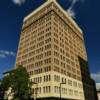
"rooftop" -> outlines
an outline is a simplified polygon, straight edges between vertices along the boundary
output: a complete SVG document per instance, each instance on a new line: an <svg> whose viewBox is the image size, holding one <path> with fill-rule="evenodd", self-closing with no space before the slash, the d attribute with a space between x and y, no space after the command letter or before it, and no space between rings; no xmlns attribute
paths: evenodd
<svg viewBox="0 0 100 100"><path fill-rule="evenodd" d="M83 33L81 29L74 20L68 13L68 12L63 9L56 0L47 0L45 3L40 6L35 10L27 16L24 18L24 23L26 21L39 11L49 4L53 2L56 4L56 5L67 17L78 30L80 33Z"/></svg>

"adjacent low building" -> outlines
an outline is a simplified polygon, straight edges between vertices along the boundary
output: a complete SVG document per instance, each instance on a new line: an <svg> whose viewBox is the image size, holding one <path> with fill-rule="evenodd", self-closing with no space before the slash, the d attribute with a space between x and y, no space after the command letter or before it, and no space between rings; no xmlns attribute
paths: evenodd
<svg viewBox="0 0 100 100"><path fill-rule="evenodd" d="M97 91L98 99L99 100L100 100L100 91Z"/></svg>
<svg viewBox="0 0 100 100"><path fill-rule="evenodd" d="M100 100L100 83L97 83L96 86L97 90L98 100Z"/></svg>

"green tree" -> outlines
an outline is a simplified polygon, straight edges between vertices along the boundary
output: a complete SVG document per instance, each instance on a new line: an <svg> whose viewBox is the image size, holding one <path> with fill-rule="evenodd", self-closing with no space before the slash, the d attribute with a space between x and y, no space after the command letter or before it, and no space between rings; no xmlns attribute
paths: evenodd
<svg viewBox="0 0 100 100"><path fill-rule="evenodd" d="M4 76L1 82L2 89L3 91L7 91L10 86L10 77L7 75L8 76Z"/></svg>
<svg viewBox="0 0 100 100"><path fill-rule="evenodd" d="M7 74L7 76L4 76L2 80L0 82L0 96L1 94L0 99L4 99L5 92L9 89L10 85L10 78Z"/></svg>
<svg viewBox="0 0 100 100"><path fill-rule="evenodd" d="M4 96L4 93L2 89L2 80L0 78L0 100L2 100Z"/></svg>
<svg viewBox="0 0 100 100"><path fill-rule="evenodd" d="M1 98L4 99L4 95L5 93L8 89L10 85L10 80L9 76L4 76L2 80L0 80L0 100Z"/></svg>
<svg viewBox="0 0 100 100"><path fill-rule="evenodd" d="M24 67L20 66L10 74L11 80L11 85L12 91L14 94L15 99L16 97L22 99L20 100L25 99L29 99L31 96L31 83L29 79L29 74L28 74L26 69Z"/></svg>
<svg viewBox="0 0 100 100"><path fill-rule="evenodd" d="M24 68L26 67L24 67L20 65L21 66L19 66L15 69L7 73L9 73L5 78L4 76L3 83L3 87L6 91L10 86L11 88L11 93L13 93L13 99L15 100L15 99L19 100L30 99L32 94L31 89L31 85L32 85L29 78L29 74L28 74L26 69Z"/></svg>

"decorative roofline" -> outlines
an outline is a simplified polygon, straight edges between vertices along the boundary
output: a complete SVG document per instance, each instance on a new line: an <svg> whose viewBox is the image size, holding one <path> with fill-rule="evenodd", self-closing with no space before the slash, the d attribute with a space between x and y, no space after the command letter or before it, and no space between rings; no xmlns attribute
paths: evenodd
<svg viewBox="0 0 100 100"><path fill-rule="evenodd" d="M77 24L67 12L68 11L66 11L58 4L56 0L49 0L43 4L31 13L27 16L24 18L24 23L26 21L35 14L48 5L53 2L53 3L57 4L56 5L67 17L78 30L80 33L83 33L81 29Z"/></svg>

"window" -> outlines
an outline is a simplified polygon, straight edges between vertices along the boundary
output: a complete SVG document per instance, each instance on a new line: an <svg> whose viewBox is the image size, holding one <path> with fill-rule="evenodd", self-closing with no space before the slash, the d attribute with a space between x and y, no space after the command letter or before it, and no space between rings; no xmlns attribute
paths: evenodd
<svg viewBox="0 0 100 100"><path fill-rule="evenodd" d="M78 91L76 89L74 92L75 97L76 96L78 96Z"/></svg>
<svg viewBox="0 0 100 100"><path fill-rule="evenodd" d="M54 44L54 49L58 51L59 51L59 47L58 46Z"/></svg>
<svg viewBox="0 0 100 100"><path fill-rule="evenodd" d="M48 33L47 32L45 36L47 37L51 36L51 32Z"/></svg>
<svg viewBox="0 0 100 100"><path fill-rule="evenodd" d="M47 58L49 59L45 59L44 62L46 64L47 64L51 63L51 58Z"/></svg>
<svg viewBox="0 0 100 100"><path fill-rule="evenodd" d="M56 66L54 66L54 71L59 72L60 72L60 68Z"/></svg>
<svg viewBox="0 0 100 100"><path fill-rule="evenodd" d="M54 63L58 65L59 65L59 60L55 58L54 59Z"/></svg>
<svg viewBox="0 0 100 100"><path fill-rule="evenodd" d="M46 53L45 51L45 58L47 55L47 57L51 55L51 51L47 51Z"/></svg>
<svg viewBox="0 0 100 100"><path fill-rule="evenodd" d="M42 68L36 70L34 70L34 74L38 74L42 73Z"/></svg>
<svg viewBox="0 0 100 100"><path fill-rule="evenodd" d="M59 57L59 53L55 51L54 50L54 55L57 57Z"/></svg>
<svg viewBox="0 0 100 100"><path fill-rule="evenodd" d="M81 88L82 88L82 84L80 83L78 83L78 87Z"/></svg>
<svg viewBox="0 0 100 100"><path fill-rule="evenodd" d="M38 94L42 93L41 92L41 87L38 87Z"/></svg>
<svg viewBox="0 0 100 100"><path fill-rule="evenodd" d="M54 42L57 44L59 44L59 41L58 40L54 38Z"/></svg>
<svg viewBox="0 0 100 100"><path fill-rule="evenodd" d="M62 83L66 83L66 78L62 78Z"/></svg>
<svg viewBox="0 0 100 100"><path fill-rule="evenodd" d="M51 70L51 66L48 66L44 68L44 72L52 71Z"/></svg>
<svg viewBox="0 0 100 100"><path fill-rule="evenodd" d="M51 76L49 75L45 75L44 78L44 82L47 82L51 80Z"/></svg>
<svg viewBox="0 0 100 100"><path fill-rule="evenodd" d="M72 81L70 80L68 80L68 85L72 86Z"/></svg>
<svg viewBox="0 0 100 100"><path fill-rule="evenodd" d="M50 86L47 86L43 87L43 92L46 93L50 93L51 89L51 87Z"/></svg>
<svg viewBox="0 0 100 100"><path fill-rule="evenodd" d="M45 50L50 49L51 48L51 44L49 44L45 46Z"/></svg>
<svg viewBox="0 0 100 100"><path fill-rule="evenodd" d="M45 43L47 43L51 42L51 38L47 39L46 38Z"/></svg>
<svg viewBox="0 0 100 100"><path fill-rule="evenodd" d="M77 87L77 82L73 82L73 86L76 87Z"/></svg>
<svg viewBox="0 0 100 100"><path fill-rule="evenodd" d="M55 93L59 93L60 91L60 87L56 86L54 88Z"/></svg>
<svg viewBox="0 0 100 100"><path fill-rule="evenodd" d="M54 75L54 81L59 82L60 82L60 76L56 75Z"/></svg>
<svg viewBox="0 0 100 100"><path fill-rule="evenodd" d="M71 95L73 95L73 90L71 89L69 89L69 95L73 96Z"/></svg>

